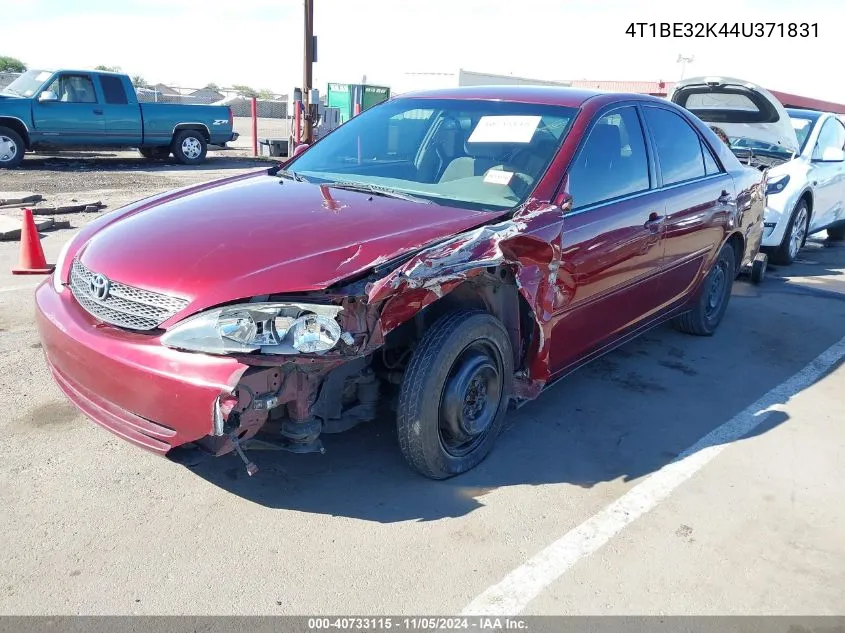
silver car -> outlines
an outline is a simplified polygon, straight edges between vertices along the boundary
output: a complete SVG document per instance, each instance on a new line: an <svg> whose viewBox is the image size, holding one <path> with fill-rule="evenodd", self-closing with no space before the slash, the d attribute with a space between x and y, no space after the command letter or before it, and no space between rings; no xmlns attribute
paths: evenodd
<svg viewBox="0 0 845 633"><path fill-rule="evenodd" d="M830 240L845 240L845 126L839 115L803 109L787 109L768 91L748 81L724 77L697 77L678 82L670 96L672 101L686 108L727 136L732 150L744 162L767 172L767 199L762 246L775 264L788 265L794 261L809 235L826 230Z"/></svg>

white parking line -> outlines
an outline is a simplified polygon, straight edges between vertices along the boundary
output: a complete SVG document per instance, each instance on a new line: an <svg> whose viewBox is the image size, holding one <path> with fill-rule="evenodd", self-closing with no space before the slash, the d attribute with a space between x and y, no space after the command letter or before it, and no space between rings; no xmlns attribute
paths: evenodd
<svg viewBox="0 0 845 633"><path fill-rule="evenodd" d="M653 509L677 488L719 454L726 446L752 431L767 418L767 414L812 384L845 357L845 337L812 361L800 371L768 392L744 410L685 450L674 460L634 487L621 497L566 534L507 575L498 583L490 587L473 600L463 611L463 615L517 615L542 591L582 559L597 551L632 522Z"/></svg>

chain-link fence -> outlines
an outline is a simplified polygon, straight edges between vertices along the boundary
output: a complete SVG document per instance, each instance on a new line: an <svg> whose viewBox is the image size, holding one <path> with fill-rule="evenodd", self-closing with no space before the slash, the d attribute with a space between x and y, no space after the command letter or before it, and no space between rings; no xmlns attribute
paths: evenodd
<svg viewBox="0 0 845 633"><path fill-rule="evenodd" d="M0 90L4 89L7 86L19 76L19 73L4 72L0 72Z"/></svg>

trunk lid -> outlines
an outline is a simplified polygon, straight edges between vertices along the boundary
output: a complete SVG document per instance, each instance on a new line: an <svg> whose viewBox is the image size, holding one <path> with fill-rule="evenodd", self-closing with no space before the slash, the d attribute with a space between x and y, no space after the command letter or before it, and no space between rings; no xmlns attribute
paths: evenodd
<svg viewBox="0 0 845 633"><path fill-rule="evenodd" d="M742 142L737 143L734 139L744 139L758 143L761 149L799 153L799 144L792 123L783 105L766 89L745 80L728 77L701 76L682 80L675 85L669 97L671 101L690 111L706 123L721 128L731 139L733 149L745 149Z"/></svg>

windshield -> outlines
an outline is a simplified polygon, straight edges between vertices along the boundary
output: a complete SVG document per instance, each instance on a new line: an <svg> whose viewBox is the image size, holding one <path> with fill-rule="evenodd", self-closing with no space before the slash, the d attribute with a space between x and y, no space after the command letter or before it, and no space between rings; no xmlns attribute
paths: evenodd
<svg viewBox="0 0 845 633"><path fill-rule="evenodd" d="M805 145L815 122L815 119L790 115L790 119L798 140L800 149L799 151L803 152Z"/></svg>
<svg viewBox="0 0 845 633"><path fill-rule="evenodd" d="M22 97L32 97L35 93L52 74L50 71L33 70L29 70L16 79L3 90L1 94L5 94Z"/></svg>
<svg viewBox="0 0 845 633"><path fill-rule="evenodd" d="M788 156L792 155L791 151L779 145L765 142L755 139L744 137L730 137L730 145L731 149L748 150L752 150L765 152Z"/></svg>
<svg viewBox="0 0 845 633"><path fill-rule="evenodd" d="M300 156L288 163L285 168L315 183L337 182L370 185L427 199L439 204L498 210L512 208L523 202L543 175L563 140L577 111L566 107L479 100L401 98L385 102L351 119Z"/></svg>

